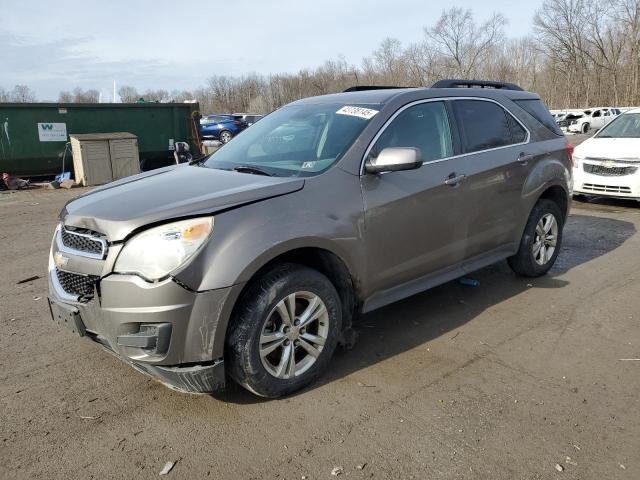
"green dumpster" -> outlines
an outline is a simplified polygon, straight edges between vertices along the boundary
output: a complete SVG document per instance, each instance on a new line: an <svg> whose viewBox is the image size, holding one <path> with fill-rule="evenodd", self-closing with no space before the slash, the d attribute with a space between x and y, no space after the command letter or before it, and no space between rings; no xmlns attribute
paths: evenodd
<svg viewBox="0 0 640 480"><path fill-rule="evenodd" d="M196 130L198 122L192 120L199 109L198 103L73 104L53 103L0 103L0 171L22 176L34 176L61 173L63 156L70 134L103 133L127 131L138 137L140 158L143 170L169 164L173 156L173 143L180 141L189 143L193 153L197 148ZM65 170L72 170L71 149L66 152Z"/></svg>

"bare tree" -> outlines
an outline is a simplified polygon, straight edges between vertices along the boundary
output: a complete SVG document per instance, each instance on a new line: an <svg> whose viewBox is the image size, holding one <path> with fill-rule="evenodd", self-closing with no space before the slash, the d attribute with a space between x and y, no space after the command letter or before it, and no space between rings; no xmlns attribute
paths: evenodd
<svg viewBox="0 0 640 480"><path fill-rule="evenodd" d="M100 95L99 91L94 89L84 90L80 87L76 87L73 91L73 103L98 103L99 101Z"/></svg>
<svg viewBox="0 0 640 480"><path fill-rule="evenodd" d="M19 84L14 86L13 90L9 94L9 100L13 102L22 103L28 103L37 101L35 95L31 89L26 85Z"/></svg>
<svg viewBox="0 0 640 480"><path fill-rule="evenodd" d="M74 96L71 92L67 91L62 91L59 93L58 102L61 103L70 103L74 102Z"/></svg>
<svg viewBox="0 0 640 480"><path fill-rule="evenodd" d="M480 62L491 52L492 48L498 45L504 37L504 27L508 21L500 14L495 14L488 20L479 26L475 22L471 11L454 7L444 13L433 27L425 29L427 40L432 48L442 57L448 70L452 75L464 78L470 78L477 74Z"/></svg>
<svg viewBox="0 0 640 480"><path fill-rule="evenodd" d="M566 94L563 104L577 106L581 104L586 105L590 100L590 85L587 78L589 67L588 58L584 55L585 47L585 32L586 26L583 21L585 14L585 0L545 0L534 18L534 26L544 52L548 58L550 67L560 72L564 77L563 87Z"/></svg>
<svg viewBox="0 0 640 480"><path fill-rule="evenodd" d="M640 103L640 0L614 0L614 7L613 18L627 39L627 54L626 62L628 67L627 86L627 90L626 95L632 104L636 105Z"/></svg>
<svg viewBox="0 0 640 480"><path fill-rule="evenodd" d="M142 96L145 101L156 102L165 102L169 100L169 92L163 89L154 90L148 89Z"/></svg>
<svg viewBox="0 0 640 480"><path fill-rule="evenodd" d="M140 96L138 92L134 87L130 86L122 85L118 90L118 94L120 98L123 103L133 103L138 100Z"/></svg>

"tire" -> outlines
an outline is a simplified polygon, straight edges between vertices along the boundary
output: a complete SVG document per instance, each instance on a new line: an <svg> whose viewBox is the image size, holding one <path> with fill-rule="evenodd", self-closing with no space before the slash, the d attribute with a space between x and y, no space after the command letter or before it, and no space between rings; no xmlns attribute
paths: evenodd
<svg viewBox="0 0 640 480"><path fill-rule="evenodd" d="M554 264L561 247L564 217L558 205L553 201L546 199L542 199L537 202L532 211L525 227L518 251L514 256L508 258L509 265L516 274L527 277L538 277L544 275ZM547 233L547 240L542 242L537 241L542 231ZM556 227L547 223L551 215ZM552 233L553 239L548 236Z"/></svg>
<svg viewBox="0 0 640 480"><path fill-rule="evenodd" d="M582 126L582 132L583 134L587 134L589 132L590 128L590 127L589 123L584 123Z"/></svg>
<svg viewBox="0 0 640 480"><path fill-rule="evenodd" d="M327 278L316 270L296 264L282 264L267 272L251 284L240 300L239 307L231 323L227 337L226 360L231 378L254 394L269 398L274 398L289 394L302 388L315 381L328 365L337 344L342 322L340 298L335 288ZM302 329L306 312L314 313L316 319L306 324L309 330ZM292 295L296 321L303 321L297 326L286 320L292 310ZM307 345L315 351L315 355L310 354ZM293 351L293 364L289 353Z"/></svg>
<svg viewBox="0 0 640 480"><path fill-rule="evenodd" d="M228 143L233 137L233 136L230 131L225 130L221 132L220 131L219 137L221 142L224 144Z"/></svg>

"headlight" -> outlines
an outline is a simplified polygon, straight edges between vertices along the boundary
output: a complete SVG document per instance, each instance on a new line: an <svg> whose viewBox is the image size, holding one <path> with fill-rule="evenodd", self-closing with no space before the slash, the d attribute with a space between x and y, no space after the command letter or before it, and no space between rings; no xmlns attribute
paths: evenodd
<svg viewBox="0 0 640 480"><path fill-rule="evenodd" d="M580 164L580 162L584 160L584 157L578 156L577 157L574 153L573 158L573 168L579 168Z"/></svg>
<svg viewBox="0 0 640 480"><path fill-rule="evenodd" d="M201 217L167 224L144 231L136 235L125 244L116 261L114 271L120 273L130 273L139 275L148 280L160 280L182 265L202 247L210 236L213 229L213 217Z"/></svg>

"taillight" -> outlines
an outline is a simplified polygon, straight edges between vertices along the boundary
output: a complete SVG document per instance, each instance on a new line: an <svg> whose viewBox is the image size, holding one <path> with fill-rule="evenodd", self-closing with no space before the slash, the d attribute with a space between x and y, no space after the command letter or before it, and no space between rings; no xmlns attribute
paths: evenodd
<svg viewBox="0 0 640 480"><path fill-rule="evenodd" d="M568 142L567 141L566 147L566 151L572 167L574 167L574 161L573 156L575 147L574 146L574 145Z"/></svg>

